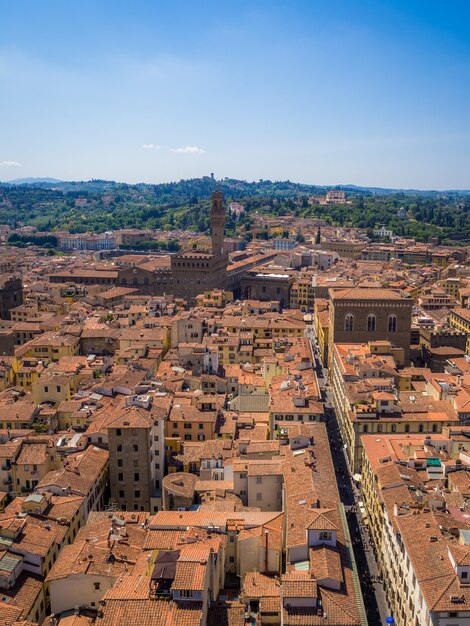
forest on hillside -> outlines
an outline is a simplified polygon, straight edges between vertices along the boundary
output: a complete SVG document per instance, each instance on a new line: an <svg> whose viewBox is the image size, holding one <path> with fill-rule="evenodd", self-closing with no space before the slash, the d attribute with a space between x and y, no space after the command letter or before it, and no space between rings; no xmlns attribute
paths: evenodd
<svg viewBox="0 0 470 626"><path fill-rule="evenodd" d="M209 177L153 185L145 184L132 185L99 180L50 184L0 185L0 223L15 227L32 224L40 231L48 232L65 229L75 233L88 231L99 232L131 227L170 230L178 228L208 233L210 197L216 186L222 191L227 202L238 201L245 205L246 212L239 223L230 216L227 221L227 236L250 232L254 212L272 216L292 214L299 217L315 217L333 225L372 229L383 224L393 229L396 234L413 237L421 241L428 241L433 237L446 244L468 244L470 240L470 194L462 192L432 192L381 190L343 187L346 193L347 203L338 205L328 205L317 203L314 199L325 194L325 187L294 183L290 181L263 181L251 182L228 179L217 181Z"/></svg>

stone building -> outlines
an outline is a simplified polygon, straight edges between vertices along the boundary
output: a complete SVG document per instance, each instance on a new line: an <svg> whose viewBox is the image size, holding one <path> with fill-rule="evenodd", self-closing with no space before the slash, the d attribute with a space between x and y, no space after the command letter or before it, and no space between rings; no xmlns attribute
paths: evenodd
<svg viewBox="0 0 470 626"><path fill-rule="evenodd" d="M422 327L420 330L420 338L421 356L424 364L434 372L444 372L448 359L459 358L465 354L467 337L465 333L454 328L448 328L434 329L434 327Z"/></svg>
<svg viewBox="0 0 470 626"><path fill-rule="evenodd" d="M282 307L289 307L291 290L294 280L293 276L288 273L283 273L271 271L251 270L241 279L241 290L243 299L253 299L263 301L279 301Z"/></svg>
<svg viewBox="0 0 470 626"><path fill-rule="evenodd" d="M123 267L119 269L118 284L123 287L131 287L137 290L138 294L149 295L162 295L172 293L173 285L169 255L161 255L149 260L142 262L135 266L129 267Z"/></svg>
<svg viewBox="0 0 470 626"><path fill-rule="evenodd" d="M186 472L175 472L164 477L162 485L162 501L164 510L189 510L195 499L195 487L197 480L197 475Z"/></svg>
<svg viewBox="0 0 470 626"><path fill-rule="evenodd" d="M405 297L398 292L391 289L359 288L350 289L330 289L329 293L331 301L330 307L329 354L333 354L332 345L339 343L367 343L371 341L386 340L391 342L392 346L405 349L405 363L409 363L409 358L411 338L411 317L413 305L413 300Z"/></svg>
<svg viewBox="0 0 470 626"><path fill-rule="evenodd" d="M156 511L161 505L161 482L163 478L164 464L164 443L163 420L155 419L150 412L141 407L131 405L108 424L109 458L111 497L118 505L121 510L136 511Z"/></svg>
<svg viewBox="0 0 470 626"><path fill-rule="evenodd" d="M224 248L224 229L226 216L223 205L223 193L216 190L212 195L212 205L210 213L212 252L187 252L171 256L171 269L174 295L185 299L193 303L197 295L214 288L225 289L227 282L228 253Z"/></svg>
<svg viewBox="0 0 470 626"><path fill-rule="evenodd" d="M21 278L9 275L0 276L0 318L5 319L10 319L10 309L20 306L23 302L23 286Z"/></svg>

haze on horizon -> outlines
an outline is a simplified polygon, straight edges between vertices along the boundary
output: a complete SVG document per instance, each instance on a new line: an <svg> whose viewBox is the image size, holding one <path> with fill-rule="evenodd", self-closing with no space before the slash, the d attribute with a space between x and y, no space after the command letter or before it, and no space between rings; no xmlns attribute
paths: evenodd
<svg viewBox="0 0 470 626"><path fill-rule="evenodd" d="M29 177L52 177L64 180L109 179L130 182L164 182L216 173L217 178L290 180L318 185L351 184L384 187L432 189L470 189L470 118L468 111L470 84L470 40L467 34L470 6L461 0L450 3L397 0L307 0L222 3L211 0L196 3L184 0L165 3L146 0L67 3L57 0L36 3L0 0L2 31L0 42L0 181Z"/></svg>

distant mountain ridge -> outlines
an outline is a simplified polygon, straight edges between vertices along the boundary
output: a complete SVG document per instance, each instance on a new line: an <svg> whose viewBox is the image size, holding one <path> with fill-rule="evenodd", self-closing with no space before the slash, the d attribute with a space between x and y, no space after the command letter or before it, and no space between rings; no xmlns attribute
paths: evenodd
<svg viewBox="0 0 470 626"><path fill-rule="evenodd" d="M46 184L58 184L64 182L59 179L53 178L42 178L31 177L27 178L20 178L5 182L0 184L7 185L25 185Z"/></svg>

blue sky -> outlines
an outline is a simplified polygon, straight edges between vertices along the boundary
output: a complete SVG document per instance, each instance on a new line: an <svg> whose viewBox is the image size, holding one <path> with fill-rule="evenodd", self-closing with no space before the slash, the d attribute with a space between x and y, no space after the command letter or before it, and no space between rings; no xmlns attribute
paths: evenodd
<svg viewBox="0 0 470 626"><path fill-rule="evenodd" d="M470 6L464 1L376 0L203 1L112 0L0 0L0 181L29 176L50 176L63 179L107 178L132 182L160 182L214 173L218 177L286 179L327 185L344 183L415 188L470 188Z"/></svg>

